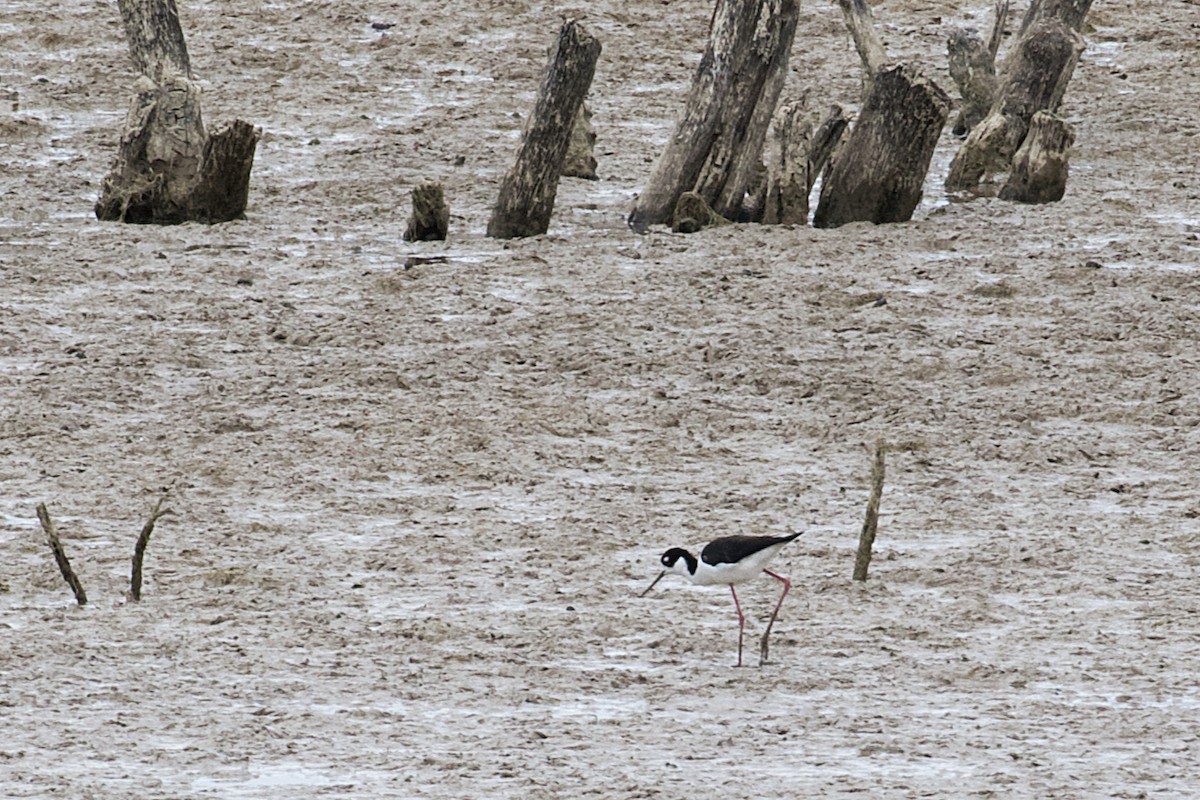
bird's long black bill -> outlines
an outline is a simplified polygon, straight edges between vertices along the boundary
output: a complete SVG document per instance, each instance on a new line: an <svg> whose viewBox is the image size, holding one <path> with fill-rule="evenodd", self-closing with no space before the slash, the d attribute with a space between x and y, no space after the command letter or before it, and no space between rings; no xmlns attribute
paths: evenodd
<svg viewBox="0 0 1200 800"><path fill-rule="evenodd" d="M667 574L667 570L663 570L660 574L651 584L651 585L638 596L643 597L650 592L663 576Z"/></svg>

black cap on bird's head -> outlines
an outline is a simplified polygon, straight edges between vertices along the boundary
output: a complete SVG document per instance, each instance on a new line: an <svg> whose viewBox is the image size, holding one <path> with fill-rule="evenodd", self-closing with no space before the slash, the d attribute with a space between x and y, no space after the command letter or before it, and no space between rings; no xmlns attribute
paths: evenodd
<svg viewBox="0 0 1200 800"><path fill-rule="evenodd" d="M664 568L648 588L639 595L643 597L651 591L661 578L670 572L674 572L683 575L694 575L697 565L696 557L686 550L678 547L672 547L664 552L660 558L660 562Z"/></svg>

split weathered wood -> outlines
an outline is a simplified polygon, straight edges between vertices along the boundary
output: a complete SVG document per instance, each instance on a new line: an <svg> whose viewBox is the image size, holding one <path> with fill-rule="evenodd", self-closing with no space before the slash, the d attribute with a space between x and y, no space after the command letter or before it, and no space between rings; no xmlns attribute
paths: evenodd
<svg viewBox="0 0 1200 800"><path fill-rule="evenodd" d="M839 0L845 21L863 65L863 90L862 95L864 99L870 96L876 74L883 68L887 61L886 50L876 28L873 13L866 0Z"/></svg>
<svg viewBox="0 0 1200 800"><path fill-rule="evenodd" d="M514 164L503 180L487 229L488 237L504 239L539 235L547 232L573 126L591 84L602 45L578 21L570 20L563 25L552 51L545 76L540 86L534 109L525 126Z"/></svg>
<svg viewBox="0 0 1200 800"><path fill-rule="evenodd" d="M866 581L870 564L873 554L873 548L877 533L879 511L885 476L885 445L881 440L876 446L870 474L871 487L868 504L860 536L853 573L853 580Z"/></svg>
<svg viewBox="0 0 1200 800"><path fill-rule="evenodd" d="M842 107L837 104L832 104L826 116L818 126L812 138L807 167L807 178L808 184L806 196L810 195L817 179L825 170L844 141L849 125L849 119Z"/></svg>
<svg viewBox="0 0 1200 800"><path fill-rule="evenodd" d="M1074 142L1074 133L1068 122L1050 112L1040 111L1033 116L1029 131L1013 159L1008 179L999 194L1000 199L1026 203L1046 203L1060 201L1064 195L1069 169L1069 150Z"/></svg>
<svg viewBox="0 0 1200 800"><path fill-rule="evenodd" d="M413 189L411 194L412 210L403 235L403 241L424 241L445 240L448 232L449 209L444 197L443 185L436 182L424 182Z"/></svg>
<svg viewBox="0 0 1200 800"><path fill-rule="evenodd" d="M1013 157L1027 134L1033 115L1040 111L1056 111L1085 45L1081 36L1058 19L1048 18L1034 24L1018 40L1006 60L992 106L986 117L972 130L952 162L945 184L948 191L974 190L985 176L1008 171Z"/></svg>
<svg viewBox="0 0 1200 800"><path fill-rule="evenodd" d="M590 180L598 180L597 169L598 164L594 154L596 135L591 122L592 114L586 102L581 105L571 129L568 147L562 171L562 177L572 177Z"/></svg>
<svg viewBox="0 0 1200 800"><path fill-rule="evenodd" d="M807 116L807 108L805 102L793 102L781 108L776 120L774 131L776 142L772 161L768 168L769 177L766 195L763 205L762 222L766 224L807 224L809 209L809 155L811 150L813 127Z"/></svg>
<svg viewBox="0 0 1200 800"><path fill-rule="evenodd" d="M728 219L736 217L761 165L762 147L784 83L798 19L798 0L724 0L715 7L707 47L693 78L682 116L628 218L629 227L642 233L652 225L668 223L683 192L697 191L716 213Z"/></svg>
<svg viewBox="0 0 1200 800"><path fill-rule="evenodd" d="M813 222L815 227L829 228L857 221L880 223L902 222L910 219L922 196L924 180L929 168L935 146L949 114L950 100L943 90L912 66L901 64L886 67L877 73L871 94L867 99L847 142L835 156L822 186Z"/></svg>
<svg viewBox="0 0 1200 800"><path fill-rule="evenodd" d="M78 577L72 567L62 545L55 526L44 503L39 503L36 508L36 513L49 542L58 567L63 577L72 591L79 607L87 604L86 593Z"/></svg>
<svg viewBox="0 0 1200 800"><path fill-rule="evenodd" d="M136 542L132 559L130 591L129 596L132 601L139 602L141 598L143 581L143 566L145 552L157 521L163 516L173 513L170 509L162 509L162 505L168 495L164 494L159 499L142 529Z"/></svg>
<svg viewBox="0 0 1200 800"><path fill-rule="evenodd" d="M174 224L186 221L213 223L244 217L254 152L262 131L238 119L209 136L202 119L199 86L193 81L186 45L174 0L121 0L118 4L133 61L140 74L112 170L103 180L95 211L98 219L138 223Z"/></svg>

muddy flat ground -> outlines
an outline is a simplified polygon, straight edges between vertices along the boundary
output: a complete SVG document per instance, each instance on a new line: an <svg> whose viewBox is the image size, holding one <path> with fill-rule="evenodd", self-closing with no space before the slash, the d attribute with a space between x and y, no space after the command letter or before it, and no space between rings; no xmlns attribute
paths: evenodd
<svg viewBox="0 0 1200 800"><path fill-rule="evenodd" d="M0 797L107 798L1192 797L1200 769L1200 428L1200 7L1193 2L1096 2L1084 55L1061 110L1077 130L1067 197L1051 206L949 201L939 188L958 141L944 133L922 204L911 224L839 228L731 226L690 236L629 232L623 220L671 131L705 42L708 2L180 3L210 126L238 116L263 127L246 220L218 226L138 227L96 222L90 210L113 157L134 79L114 3L15 0L0 13L0 718ZM600 180L564 180L549 235L507 243L485 238L486 223L561 19L578 15L604 46L591 94ZM805 530L772 565L796 584L774 629L771 664L735 671L736 622L727 591L669 579L641 600L663 549L731 533L770 534ZM835 3L804 2L785 99L810 89L814 108L858 102L860 68ZM989 25L990 3L884 0L874 10L891 55L916 62L948 90L944 39L955 25ZM866 585L850 581L874 442L890 446L876 557ZM403 243L410 189L424 178L444 181L452 208L450 242ZM47 502L92 601L78 609L57 572L33 510ZM144 602L124 600L134 539L155 502L170 492L147 554ZM766 578L741 590L751 644L762 629L778 589Z"/></svg>

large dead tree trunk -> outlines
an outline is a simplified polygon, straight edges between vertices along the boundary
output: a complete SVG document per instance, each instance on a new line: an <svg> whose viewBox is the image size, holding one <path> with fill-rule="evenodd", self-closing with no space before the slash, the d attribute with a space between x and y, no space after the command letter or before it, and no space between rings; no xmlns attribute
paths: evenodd
<svg viewBox="0 0 1200 800"><path fill-rule="evenodd" d="M1034 115L1029 131L1023 143L1013 158L1011 171L1007 182L998 195L1001 199L1027 203L1041 203L1056 202L1063 197L1068 176L1068 151L1074 141L1074 135L1070 125L1058 116L1043 110Z"/></svg>
<svg viewBox="0 0 1200 800"><path fill-rule="evenodd" d="M856 221L881 223L909 221L922 196L922 188L936 144L949 113L950 100L943 90L908 65L886 67L876 74L873 88L845 145L836 155L822 187L813 222L815 227L834 227Z"/></svg>
<svg viewBox="0 0 1200 800"><path fill-rule="evenodd" d="M1056 111L1084 46L1081 36L1056 18L1048 18L1032 25L1017 42L1007 59L991 110L979 125L974 128L953 160L945 185L948 191L973 190L986 175L1008 171L1014 155L1026 136L1033 116L1039 111Z"/></svg>
<svg viewBox="0 0 1200 800"><path fill-rule="evenodd" d="M487 229L487 236L504 239L540 235L547 231L574 124L592 81L601 46L576 20L564 23L551 54L546 74L540 87L534 109L526 124L514 164L503 180Z"/></svg>
<svg viewBox="0 0 1200 800"><path fill-rule="evenodd" d="M216 223L244 217L254 153L261 131L238 119L209 136L202 120L199 86L192 81L188 55L174 0L118 0L133 63L141 73L113 166L103 181L95 210L98 219L136 223L174 224L189 221Z"/></svg>
<svg viewBox="0 0 1200 800"><path fill-rule="evenodd" d="M643 233L650 225L670 222L678 198L686 191L696 191L721 217L732 218L738 214L746 192L760 167L763 143L787 74L787 66L798 20L798 0L719 0L712 21L707 49L694 76L686 103L684 113L629 217L630 228Z"/></svg>

